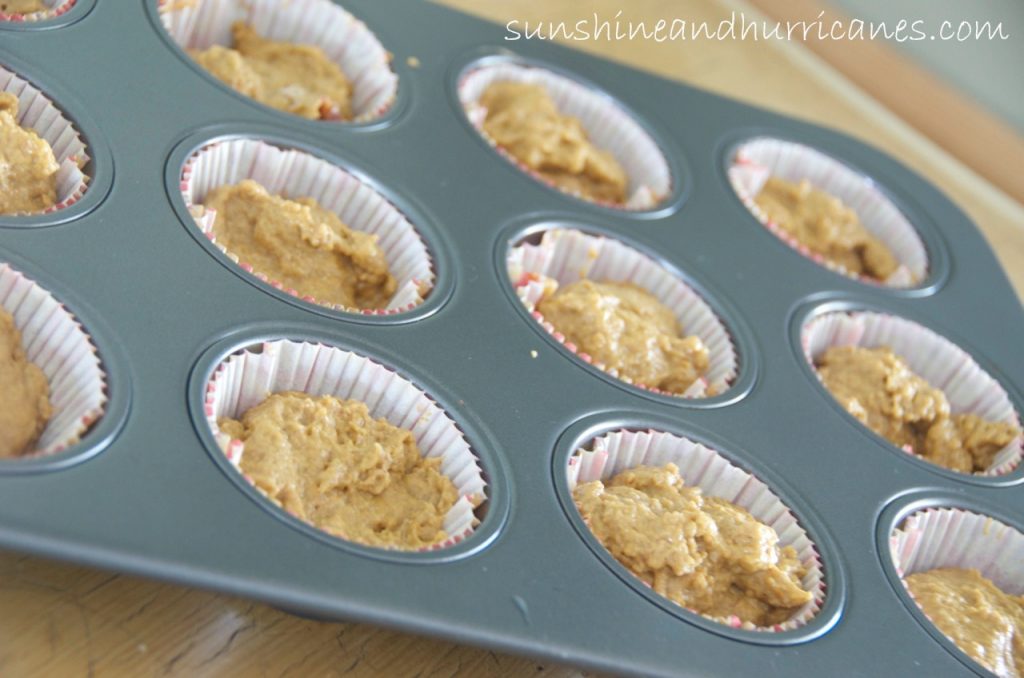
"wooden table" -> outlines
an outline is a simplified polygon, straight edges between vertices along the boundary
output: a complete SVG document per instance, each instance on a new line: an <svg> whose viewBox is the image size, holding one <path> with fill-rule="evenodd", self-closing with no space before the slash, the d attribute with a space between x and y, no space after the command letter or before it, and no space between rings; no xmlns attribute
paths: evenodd
<svg viewBox="0 0 1024 678"><path fill-rule="evenodd" d="M578 675L570 669L357 624L321 623L304 620L249 601L10 553L0 553L0 676L47 675L266 675L427 676ZM1024 291L1024 209L850 84L803 46L793 43L737 42L664 43L628 42L574 43L580 48L765 107L840 129L885 149L936 183L975 220L996 250L1019 295ZM757 11L740 0L596 0L587 4L538 0L444 0L444 4L471 11L496 21L588 18L595 10L609 18L622 8L631 18L658 17L719 21L735 9L753 17Z"/></svg>

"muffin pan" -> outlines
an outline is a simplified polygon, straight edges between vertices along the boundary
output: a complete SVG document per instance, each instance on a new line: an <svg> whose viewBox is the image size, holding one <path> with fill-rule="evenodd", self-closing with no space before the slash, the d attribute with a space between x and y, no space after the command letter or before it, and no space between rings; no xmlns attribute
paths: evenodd
<svg viewBox="0 0 1024 678"><path fill-rule="evenodd" d="M0 22L0 64L38 87L71 120L89 147L89 189L75 205L41 216L0 218L0 260L38 283L74 314L96 346L108 388L104 414L78 442L56 455L0 463L0 545L11 548L255 598L311 616L365 621L607 671L645 675L828 675L955 675L982 671L929 626L904 591L886 548L891 531L917 506L947 506L987 512L1010 526L1023 524L1022 467L991 477L956 475L914 460L853 423L819 385L800 345L804 322L829 311L869 310L908 318L963 348L1001 385L1018 414L1023 408L1022 307L988 246L967 217L936 189L886 155L844 136L546 43L503 41L504 29L430 4L343 3L393 54L399 89L393 107L371 123L305 121L254 104L200 73L162 28L155 0L96 4L77 0L78 21L41 22L32 29ZM237 351L277 340L320 343L351 352L393 370L436 403L462 432L484 471L487 498L479 527L453 546L415 554L359 547L311 528L272 506L233 469L206 421L207 384L220 363ZM661 431L702 444L765 485L791 512L818 552L825 596L807 623L771 633L704 620L649 593L604 553L579 519L569 497L565 468L574 451L616 429ZM242 271L198 229L180 189L187 159L209 143L252 138L327 160L373 188L410 221L429 251L435 281L423 303L398 314L357 314L313 304ZM699 294L727 330L736 353L736 374L722 394L684 399L630 387L578 358L529 315L507 274L508 248L556 225L609 236L646 255ZM464 113L458 86L473 69L498 62L550 69L615 100L657 143L671 174L671 191L652 209L630 211L588 203L540 183L491 150ZM826 269L780 241L753 216L731 186L728 173L737 147L761 137L796 142L833 158L877 185L917 232L927 254L927 276L904 288L868 285Z"/></svg>

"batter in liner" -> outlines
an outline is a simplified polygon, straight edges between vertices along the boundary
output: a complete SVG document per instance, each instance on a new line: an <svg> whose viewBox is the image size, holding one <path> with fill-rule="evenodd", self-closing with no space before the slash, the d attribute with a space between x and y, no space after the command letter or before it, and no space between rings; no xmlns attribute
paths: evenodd
<svg viewBox="0 0 1024 678"><path fill-rule="evenodd" d="M350 229L332 212L321 207L314 199L306 197L292 200L269 194L264 187L252 180L244 180L238 184L219 187L207 194L204 206L217 212L213 229L217 242L242 262L251 265L254 271L316 300L349 308L384 309L396 290L397 282L389 271L385 256L376 236Z"/></svg>
<svg viewBox="0 0 1024 678"><path fill-rule="evenodd" d="M12 316L0 306L0 458L15 457L32 451L35 444L43 432L52 414L52 409L49 397L49 385L45 376L38 366L28 361L22 343L22 337L15 325Z"/></svg>
<svg viewBox="0 0 1024 678"><path fill-rule="evenodd" d="M987 421L973 414L952 414L945 394L911 371L905 361L886 347L870 348L844 346L829 348L820 359L817 369L824 385L847 411L876 433L899 447L908 449L931 462L964 473L985 471L992 464L996 454L1020 434L1020 430L1011 424Z"/></svg>
<svg viewBox="0 0 1024 678"><path fill-rule="evenodd" d="M636 384L672 393L682 394L708 370L710 352L698 336L683 336L674 313L649 292L635 284L620 282L600 282L584 279L545 295L537 305L537 311L583 353Z"/></svg>
<svg viewBox="0 0 1024 678"><path fill-rule="evenodd" d="M0 91L0 214L38 213L55 205L57 200L57 174L59 167L50 145L31 129L21 127L17 121L19 101L13 94Z"/></svg>
<svg viewBox="0 0 1024 678"><path fill-rule="evenodd" d="M742 508L720 498L705 496L698 487L686 487L677 467L670 463L663 467L641 466L623 471L606 482L596 481L578 484L573 495L583 519L603 546L621 563L663 597L706 616L721 619L733 616L762 627L780 624L792 618L804 604L812 601L812 594L802 588L801 581L806 572L793 547L779 547L777 533Z"/></svg>
<svg viewBox="0 0 1024 678"><path fill-rule="evenodd" d="M40 0L3 0L0 4L0 12L8 14L24 14L45 11L49 8Z"/></svg>
<svg viewBox="0 0 1024 678"><path fill-rule="evenodd" d="M883 282L898 269L899 263L889 249L862 225L856 213L837 198L814 188L806 179L797 184L775 177L770 177L754 200L768 219L800 243L832 263L840 265L850 272Z"/></svg>
<svg viewBox="0 0 1024 678"><path fill-rule="evenodd" d="M1006 594L974 569L941 568L907 576L905 581L916 602L934 625L968 655L1000 677L1017 678L1024 676L1024 597Z"/></svg>
<svg viewBox="0 0 1024 678"><path fill-rule="evenodd" d="M509 81L493 82L481 95L479 103L488 111L482 129L493 141L530 169L562 189L594 201L620 203L626 200L627 175L612 154L593 145L578 118L560 114L543 86Z"/></svg>
<svg viewBox="0 0 1024 678"><path fill-rule="evenodd" d="M289 43L264 39L250 26L242 22L235 22L232 26L233 48L214 45L204 50L188 50L189 55L206 70L233 89L268 106L309 119L338 120L352 120L351 102L352 85L339 66L328 58L321 48L314 45Z"/></svg>
<svg viewBox="0 0 1024 678"><path fill-rule="evenodd" d="M243 414L240 420L222 419L217 422L222 431L245 444L239 467L267 497L299 518L346 539L371 546L419 550L447 539L443 526L444 518L459 497L451 480L440 472L441 458L423 458L411 432L394 426L382 418L373 420L365 403L328 396L315 397L295 391L273 394Z"/></svg>

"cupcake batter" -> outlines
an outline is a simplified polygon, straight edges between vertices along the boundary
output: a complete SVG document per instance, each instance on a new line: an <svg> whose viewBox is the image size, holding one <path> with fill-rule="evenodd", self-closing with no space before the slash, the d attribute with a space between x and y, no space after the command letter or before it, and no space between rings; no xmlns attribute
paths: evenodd
<svg viewBox="0 0 1024 678"><path fill-rule="evenodd" d="M627 178L625 172L611 153L594 147L580 121L573 117L560 114L543 86L516 82L494 82L480 96L480 104L488 111L482 128L492 140L530 169L562 189L595 201L621 203L626 199Z"/></svg>
<svg viewBox="0 0 1024 678"><path fill-rule="evenodd" d="M915 600L934 625L967 654L998 676L1018 678L1024 675L1024 597L1006 594L974 569L943 568L909 575L906 583Z"/></svg>
<svg viewBox="0 0 1024 678"><path fill-rule="evenodd" d="M352 85L342 71L318 46L275 41L263 38L250 26L242 22L236 22L232 24L233 48L215 45L205 50L189 50L189 55L200 65L220 80L235 90L271 107L310 119L352 120L351 100Z"/></svg>
<svg viewBox="0 0 1024 678"><path fill-rule="evenodd" d="M620 562L662 596L708 617L725 618L733 615L761 627L781 624L794 616L800 607L813 599L800 583L806 572L792 547L779 548L777 533L742 508L720 498L704 496L698 487L685 487L677 467L671 463L661 468L642 466L623 471L606 482L594 481L578 485L573 494L581 515L603 546Z"/></svg>
<svg viewBox="0 0 1024 678"><path fill-rule="evenodd" d="M1003 422L990 422L972 414L952 414L945 394L911 371L903 359L885 347L871 349L853 346L829 348L820 360L818 371L824 385L847 411L869 428L899 447L906 448L936 464L965 473L984 471L991 465L996 454L1021 433L1017 427Z"/></svg>
<svg viewBox="0 0 1024 678"><path fill-rule="evenodd" d="M374 546L419 550L445 540L444 517L459 497L451 480L440 473L441 458L423 458L411 432L391 425L384 418L373 420L365 403L328 396L314 397L297 391L276 394L244 413L240 421L220 419L220 429L245 444L240 467L271 500L301 519L352 541Z"/></svg>
<svg viewBox="0 0 1024 678"><path fill-rule="evenodd" d="M837 198L814 188L806 179L796 184L771 176L754 200L768 219L807 248L852 273L883 281L898 270L899 263L890 251L862 225L856 213Z"/></svg>
<svg viewBox="0 0 1024 678"><path fill-rule="evenodd" d="M50 145L32 130L18 125L17 117L19 101L13 94L0 91L0 214L12 214L40 212L56 204L57 174L59 167Z"/></svg>
<svg viewBox="0 0 1024 678"><path fill-rule="evenodd" d="M245 180L238 184L216 188L207 195L204 206L217 211L213 229L217 242L257 272L319 302L335 304L349 308L384 309L398 287L375 236L351 229L332 212L323 208L313 199L307 197L291 200L269 194L264 187L252 180Z"/></svg>
<svg viewBox="0 0 1024 678"><path fill-rule="evenodd" d="M20 456L31 451L52 415L52 410L49 398L49 386L46 378L38 366L28 361L23 348L21 335L14 323L12 316L0 306L0 458Z"/></svg>
<svg viewBox="0 0 1024 678"><path fill-rule="evenodd" d="M672 393L684 393L709 367L709 351L698 336L682 336L678 321L672 311L646 290L632 283L598 282L585 279L568 285L538 302L537 309L566 339L597 362L638 384Z"/></svg>
<svg viewBox="0 0 1024 678"><path fill-rule="evenodd" d="M0 4L0 12L11 14L25 14L44 11L50 9L40 0L3 0Z"/></svg>

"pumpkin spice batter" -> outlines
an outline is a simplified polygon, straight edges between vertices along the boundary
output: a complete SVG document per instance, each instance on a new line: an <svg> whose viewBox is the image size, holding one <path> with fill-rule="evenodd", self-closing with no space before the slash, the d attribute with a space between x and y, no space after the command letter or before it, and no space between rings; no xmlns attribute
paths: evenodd
<svg viewBox="0 0 1024 678"><path fill-rule="evenodd" d="M973 659L1000 677L1017 678L1024 676L1024 596L1013 596L1005 593L974 569L942 568L907 576L905 581L916 602L937 628Z"/></svg>
<svg viewBox="0 0 1024 678"><path fill-rule="evenodd" d="M816 367L824 385L847 411L870 429L899 447L907 449L935 464L966 473L985 471L992 464L997 453L1021 433L1016 426L1002 422L987 421L973 414L952 414L945 394L911 371L904 360L885 347L871 349L855 346L829 347Z"/></svg>
<svg viewBox="0 0 1024 678"><path fill-rule="evenodd" d="M578 118L560 114L543 86L516 82L495 82L484 91L478 102L488 111L482 128L490 138L527 167L562 189L595 201L621 203L626 200L627 175L612 154L593 145Z"/></svg>
<svg viewBox="0 0 1024 678"><path fill-rule="evenodd" d="M440 473L441 458L423 458L411 432L394 426L382 418L373 420L365 403L328 396L315 397L299 392L276 393L243 414L240 421L222 418L218 423L222 431L245 444L239 467L267 497L301 519L348 540L373 546L420 550L447 539L443 526L444 518L459 497L451 480Z"/></svg>
<svg viewBox="0 0 1024 678"><path fill-rule="evenodd" d="M14 457L30 452L45 428L52 414L52 408L49 399L49 386L45 376L38 366L28 361L23 348L21 335L14 323L12 316L0 306L0 458Z"/></svg>
<svg viewBox="0 0 1024 678"><path fill-rule="evenodd" d="M816 189L806 179L797 184L771 176L756 197L755 202L768 219L807 248L852 273L883 281L897 271L899 263L889 249L862 225L856 213L836 197Z"/></svg>
<svg viewBox="0 0 1024 678"><path fill-rule="evenodd" d="M291 200L269 194L264 187L252 180L244 180L238 184L218 187L207 195L203 206L217 211L213 228L217 242L242 262L251 265L254 271L319 302L335 304L349 308L384 309L398 287L375 236L350 229L332 212L323 208L313 199L307 197Z"/></svg>
<svg viewBox="0 0 1024 678"><path fill-rule="evenodd" d="M682 336L677 318L672 311L649 292L635 284L616 282L597 282L584 279L547 294L537 305L537 311L583 353L634 383L667 392L681 394L706 372L709 365L709 351L698 336Z"/></svg>
<svg viewBox="0 0 1024 678"><path fill-rule="evenodd" d="M25 14L45 11L49 9L41 0L3 0L0 4L0 12L11 14Z"/></svg>
<svg viewBox="0 0 1024 678"><path fill-rule="evenodd" d="M621 563L663 597L706 616L721 619L733 616L762 627L780 624L795 616L799 608L813 599L800 583L806 572L792 547L778 547L778 534L742 508L720 498L705 496L697 487L685 487L677 467L670 463L663 467L641 466L623 471L606 482L596 481L579 484L573 494L581 515L601 544Z"/></svg>
<svg viewBox="0 0 1024 678"><path fill-rule="evenodd" d="M56 199L58 163L49 144L31 129L22 127L17 123L18 98L8 92L0 92L0 214L11 214L40 212L55 205Z"/></svg>
<svg viewBox="0 0 1024 678"><path fill-rule="evenodd" d="M233 89L270 107L310 119L339 120L352 120L351 102L352 86L343 72L318 46L275 41L263 38L250 26L242 22L234 22L232 26L233 48L216 45L204 50L188 50L189 55L202 67Z"/></svg>

